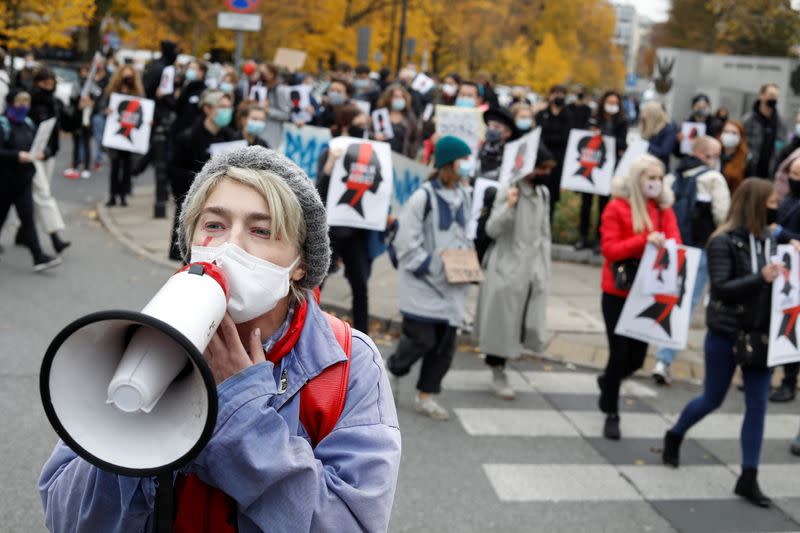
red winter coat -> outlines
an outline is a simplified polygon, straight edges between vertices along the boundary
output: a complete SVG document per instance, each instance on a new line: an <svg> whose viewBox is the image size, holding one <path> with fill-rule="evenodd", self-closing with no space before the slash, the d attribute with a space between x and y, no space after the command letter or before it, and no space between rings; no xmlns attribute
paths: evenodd
<svg viewBox="0 0 800 533"><path fill-rule="evenodd" d="M613 263L628 259L638 259L642 257L647 241L648 230L634 234L631 208L627 198L614 198L607 205L602 213L600 229L601 237L601 250L604 257L604 263L602 273L602 292L621 297L627 297L629 291L622 291L615 288L614 277L611 267ZM654 225L653 231L660 231L664 233L667 239L674 239L681 244L681 239L676 217L671 207L660 209L655 201L648 200L647 205L648 213Z"/></svg>

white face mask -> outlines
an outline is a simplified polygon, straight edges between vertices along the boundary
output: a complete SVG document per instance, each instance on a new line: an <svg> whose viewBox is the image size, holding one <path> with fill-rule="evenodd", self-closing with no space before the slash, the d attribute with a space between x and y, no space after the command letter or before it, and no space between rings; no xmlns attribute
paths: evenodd
<svg viewBox="0 0 800 533"><path fill-rule="evenodd" d="M645 197L649 199L655 199L659 197L661 193L662 189L662 182L658 180L647 180L644 184L642 189Z"/></svg>
<svg viewBox="0 0 800 533"><path fill-rule="evenodd" d="M737 147L740 142L740 135L737 133L727 132L721 133L720 139L721 143L724 147L729 148Z"/></svg>
<svg viewBox="0 0 800 533"><path fill-rule="evenodd" d="M610 115L614 115L618 113L619 111L619 106L615 104L605 104L604 107L605 112Z"/></svg>
<svg viewBox="0 0 800 533"><path fill-rule="evenodd" d="M251 255L233 243L225 243L217 247L192 246L191 255L191 262L212 262L219 266L225 274L230 288L230 296L227 309L236 324L243 323L260 316L274 309L280 300L288 295L290 286L290 274L300 262L300 257L296 258L289 267L281 267L263 259Z"/></svg>

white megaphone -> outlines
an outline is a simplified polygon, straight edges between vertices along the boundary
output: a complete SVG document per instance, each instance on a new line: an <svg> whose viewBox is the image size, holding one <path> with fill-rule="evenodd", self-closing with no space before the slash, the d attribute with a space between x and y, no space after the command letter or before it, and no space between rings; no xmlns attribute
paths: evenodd
<svg viewBox="0 0 800 533"><path fill-rule="evenodd" d="M81 457L103 469L130 476L148 476L179 468L196 456L210 439L216 422L217 398L215 381L202 355L227 309L228 287L223 271L211 263L193 263L172 276L141 312L123 311L102 311L85 316L71 323L58 334L47 349L40 373L40 392L47 417L62 440Z"/></svg>

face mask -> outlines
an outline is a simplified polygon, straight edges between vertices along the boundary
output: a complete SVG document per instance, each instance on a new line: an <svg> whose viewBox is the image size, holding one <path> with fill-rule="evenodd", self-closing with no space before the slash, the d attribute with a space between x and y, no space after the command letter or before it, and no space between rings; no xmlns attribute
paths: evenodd
<svg viewBox="0 0 800 533"><path fill-rule="evenodd" d="M476 104L475 99L471 97L457 97L454 104L458 107L470 108L474 108Z"/></svg>
<svg viewBox="0 0 800 533"><path fill-rule="evenodd" d="M578 100L583 100L585 95L584 93L578 93L577 92L576 97Z"/></svg>
<svg viewBox="0 0 800 533"><path fill-rule="evenodd" d="M662 189L662 182L657 180L649 180L644 183L643 189L643 193L646 198L651 199L655 199L659 197L661 193Z"/></svg>
<svg viewBox="0 0 800 533"><path fill-rule="evenodd" d="M502 136L501 130L494 128L488 128L486 131L486 143L500 143Z"/></svg>
<svg viewBox="0 0 800 533"><path fill-rule="evenodd" d="M281 267L263 259L251 255L233 243L225 243L217 247L192 246L191 262L201 261L214 263L224 271L230 287L230 296L227 309L236 324L243 323L258 317L274 309L280 300L288 295L290 286L290 274L299 263L300 257L296 258L289 267Z"/></svg>
<svg viewBox="0 0 800 533"><path fill-rule="evenodd" d="M341 93L337 92L331 92L327 94L330 105L335 106L341 105L345 103L346 99L345 95Z"/></svg>
<svg viewBox="0 0 800 533"><path fill-rule="evenodd" d="M348 126L348 132L350 137L361 138L365 138L365 129L362 127L354 125Z"/></svg>
<svg viewBox="0 0 800 533"><path fill-rule="evenodd" d="M740 142L740 135L737 133L722 133L720 138L722 145L726 148L730 148L737 147Z"/></svg>
<svg viewBox="0 0 800 533"><path fill-rule="evenodd" d="M800 198L800 180L796 180L791 178L790 177L788 181L790 190L792 196L796 198Z"/></svg>
<svg viewBox="0 0 800 533"><path fill-rule="evenodd" d="M188 68L185 74L185 77L186 81L191 82L196 80L197 78L197 73L195 69L191 68Z"/></svg>
<svg viewBox="0 0 800 533"><path fill-rule="evenodd" d="M123 80L124 85L126 85L128 87L134 87L135 83L135 82L133 77L124 77Z"/></svg>
<svg viewBox="0 0 800 533"><path fill-rule="evenodd" d="M458 87L454 84L450 84L446 83L441 86L442 93L443 92L446 96L450 97L454 96L456 94Z"/></svg>
<svg viewBox="0 0 800 533"><path fill-rule="evenodd" d="M246 127L247 133L257 136L261 134L264 130L266 126L266 122L262 121L252 120L248 120Z"/></svg>
<svg viewBox="0 0 800 533"><path fill-rule="evenodd" d="M472 163L468 160L460 160L457 166L456 171L457 175L461 178L467 178L471 176L473 168Z"/></svg>
<svg viewBox="0 0 800 533"><path fill-rule="evenodd" d="M219 87L221 91L226 92L224 93L232 94L234 91L234 86L232 83L228 82L222 82Z"/></svg>
<svg viewBox="0 0 800 533"><path fill-rule="evenodd" d="M694 111L694 115L701 117L705 117L709 115L711 111L707 108L703 107L695 110Z"/></svg>
<svg viewBox="0 0 800 533"><path fill-rule="evenodd" d="M214 122L218 127L223 128L230 124L233 116L233 108L221 108L216 111L214 118Z"/></svg>
<svg viewBox="0 0 800 533"><path fill-rule="evenodd" d="M531 129L533 124L533 120L528 118L523 119L522 118L515 120L515 124L517 128L523 131L526 131Z"/></svg>
<svg viewBox="0 0 800 533"><path fill-rule="evenodd" d="M767 218L766 222L767 226L771 225L777 222L777 209L768 207L766 210L766 218Z"/></svg>
<svg viewBox="0 0 800 533"><path fill-rule="evenodd" d="M604 107L605 112L610 115L616 115L619 111L619 106L615 104L605 104Z"/></svg>
<svg viewBox="0 0 800 533"><path fill-rule="evenodd" d="M404 99L393 99L391 103L391 106L393 110L397 111L401 111L405 109L406 105L406 103Z"/></svg>
<svg viewBox="0 0 800 533"><path fill-rule="evenodd" d="M19 123L23 122L29 111L30 107L26 105L21 105L17 106L9 106L7 110L7 114L12 121Z"/></svg>
<svg viewBox="0 0 800 533"><path fill-rule="evenodd" d="M554 97L553 104L558 107L563 107L565 104L565 98L561 96L557 97Z"/></svg>
<svg viewBox="0 0 800 533"><path fill-rule="evenodd" d="M364 79L357 79L353 81L353 86L358 89L364 89L368 88L370 84L370 80Z"/></svg>
<svg viewBox="0 0 800 533"><path fill-rule="evenodd" d="M777 106L777 100L775 99L768 99L770 100L766 100L766 105L771 109L775 109Z"/></svg>

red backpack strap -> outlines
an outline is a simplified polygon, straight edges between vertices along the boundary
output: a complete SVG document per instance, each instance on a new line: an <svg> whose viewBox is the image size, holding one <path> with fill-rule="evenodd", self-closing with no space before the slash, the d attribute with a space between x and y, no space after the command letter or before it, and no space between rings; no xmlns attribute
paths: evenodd
<svg viewBox="0 0 800 533"><path fill-rule="evenodd" d="M316 447L333 429L338 421L344 409L349 381L349 374L352 345L352 331L350 326L342 320L327 313L323 313L347 358L345 361L331 365L309 381L300 391L300 410L299 415L300 421L311 439L312 446Z"/></svg>

